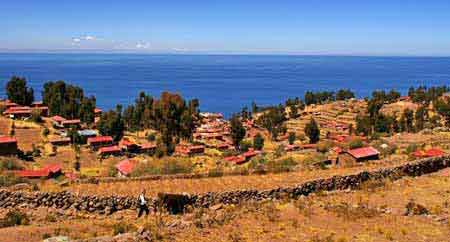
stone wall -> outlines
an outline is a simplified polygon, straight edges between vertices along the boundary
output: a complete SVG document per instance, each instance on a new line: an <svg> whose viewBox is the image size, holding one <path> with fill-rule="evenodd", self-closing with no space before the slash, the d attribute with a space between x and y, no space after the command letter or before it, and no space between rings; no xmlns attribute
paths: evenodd
<svg viewBox="0 0 450 242"><path fill-rule="evenodd" d="M357 174L342 176L335 176L328 178L309 181L298 185L266 190L255 190L251 189L222 192L212 192L201 194L187 195L181 196L180 201L174 202L172 199L169 203L166 199L154 198L149 200L150 209L156 209L161 202L165 205L175 204L179 207L181 202L183 206L190 205L196 207L208 207L218 203L227 204L237 204L246 201L259 201L269 199L279 199L285 197L295 198L301 196L306 196L313 192L352 189L356 188L364 182L371 180L378 180L389 179L394 180L399 179L404 176L418 176L438 171L445 168L450 167L450 156L424 159L396 167L369 172L361 172ZM63 209L73 208L79 211L104 214L109 214L119 210L130 209L136 209L137 205L137 197L125 197L111 196L107 197L97 196L77 196L69 192L48 193L42 192L31 192L0 190L0 208L26 207L33 208L41 206L52 207Z"/></svg>

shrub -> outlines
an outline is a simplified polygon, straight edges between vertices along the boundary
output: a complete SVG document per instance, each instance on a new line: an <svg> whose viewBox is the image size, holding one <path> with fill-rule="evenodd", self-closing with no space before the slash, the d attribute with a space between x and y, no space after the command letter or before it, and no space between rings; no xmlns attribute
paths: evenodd
<svg viewBox="0 0 450 242"><path fill-rule="evenodd" d="M364 146L363 141L359 138L355 138L351 140L348 144L349 148L352 149L360 148Z"/></svg>
<svg viewBox="0 0 450 242"><path fill-rule="evenodd" d="M48 136L50 132L48 128L44 128L42 131L42 135L45 137L47 137Z"/></svg>
<svg viewBox="0 0 450 242"><path fill-rule="evenodd" d="M291 171L297 164L297 162L291 157L289 157L284 159L278 160L271 160L267 162L267 169L272 172L280 172Z"/></svg>
<svg viewBox="0 0 450 242"><path fill-rule="evenodd" d="M285 146L282 144L278 146L275 151L274 156L277 158L282 156L285 152Z"/></svg>
<svg viewBox="0 0 450 242"><path fill-rule="evenodd" d="M240 143L240 150L243 152L245 152L249 150L252 146L252 145L249 141L243 140Z"/></svg>
<svg viewBox="0 0 450 242"><path fill-rule="evenodd" d="M296 139L296 135L295 132L289 132L288 137L288 141L290 145L293 145Z"/></svg>
<svg viewBox="0 0 450 242"><path fill-rule="evenodd" d="M411 144L407 146L406 151L407 154L410 154L416 151L417 151L418 148L416 144Z"/></svg>
<svg viewBox="0 0 450 242"><path fill-rule="evenodd" d="M320 153L325 153L327 152L331 149L332 143L327 141L323 141L325 142L319 142L317 146L317 151L322 152Z"/></svg>
<svg viewBox="0 0 450 242"><path fill-rule="evenodd" d="M263 136L259 133L257 134L256 134L253 140L253 148L257 150L262 150L264 146L264 140Z"/></svg>
<svg viewBox="0 0 450 242"><path fill-rule="evenodd" d="M31 115L31 121L37 123L41 123L43 122L40 111L38 110L34 110Z"/></svg>
<svg viewBox="0 0 450 242"><path fill-rule="evenodd" d="M147 140L152 142L156 140L156 135L154 133L150 133L147 137Z"/></svg>
<svg viewBox="0 0 450 242"><path fill-rule="evenodd" d="M20 211L16 210L12 210L7 213L4 218L0 220L0 228L16 226L17 225L28 225L30 221L27 215L24 213Z"/></svg>

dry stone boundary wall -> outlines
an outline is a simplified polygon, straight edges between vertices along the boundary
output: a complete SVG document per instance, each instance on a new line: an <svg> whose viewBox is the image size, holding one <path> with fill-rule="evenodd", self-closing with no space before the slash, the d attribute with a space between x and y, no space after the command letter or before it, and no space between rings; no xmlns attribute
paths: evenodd
<svg viewBox="0 0 450 242"><path fill-rule="evenodd" d="M180 206L209 207L218 204L236 204L248 201L274 200L286 197L295 198L308 195L315 192L351 189L355 189L363 183L370 180L380 181L386 179L394 180L399 179L405 176L419 176L435 172L445 168L450 167L450 156L444 156L440 157L419 160L396 167L367 172L366 171L355 174L343 176L335 176L324 179L318 179L292 186L266 190L256 190L252 189L218 192L210 192L202 194L191 194L162 196L150 199L149 204L152 209L156 210L162 204L171 211L171 207L176 206L175 210L179 211ZM106 214L110 214L116 211L137 208L137 197L106 196L78 196L72 193L66 191L54 193L42 192L31 192L0 190L0 208L34 208L42 206L48 207L52 207L65 210L71 208L80 211L92 213Z"/></svg>

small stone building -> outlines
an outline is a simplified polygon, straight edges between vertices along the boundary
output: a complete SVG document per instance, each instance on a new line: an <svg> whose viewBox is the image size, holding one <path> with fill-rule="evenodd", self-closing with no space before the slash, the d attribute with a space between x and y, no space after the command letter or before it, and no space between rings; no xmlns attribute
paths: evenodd
<svg viewBox="0 0 450 242"><path fill-rule="evenodd" d="M372 147L362 147L341 152L338 156L336 163L341 165L352 164L363 162L371 160L375 160L379 159L379 156L380 152L376 149Z"/></svg>

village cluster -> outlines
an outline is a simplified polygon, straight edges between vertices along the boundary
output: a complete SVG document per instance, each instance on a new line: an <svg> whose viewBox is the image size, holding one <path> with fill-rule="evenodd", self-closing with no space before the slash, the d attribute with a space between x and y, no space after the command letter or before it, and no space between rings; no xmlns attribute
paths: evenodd
<svg viewBox="0 0 450 242"><path fill-rule="evenodd" d="M275 141L269 141L279 147L286 153L295 153L304 154L313 153L320 149L321 143L313 143L305 142L304 126L311 119L316 120L321 130L321 141L327 143L329 149L326 156L317 161L321 164L328 165L360 164L366 161L380 159L380 148L385 149L386 144L376 148L370 145L368 137L351 131L355 126L355 116L367 107L367 103L363 100L350 99L345 101L338 101L321 105L308 105L297 118L287 119L288 132L284 135L280 135ZM101 136L94 126L87 127L78 119L67 119L58 115L48 117L48 107L41 102L33 102L31 106L21 106L9 100L2 100L0 106L4 107L2 122L16 122L30 120L37 113L44 121L42 125L50 134L45 141L56 151L58 147L70 147L72 140L68 135L69 131L75 129L83 141L83 151L93 153L100 160L110 157L123 157L114 166L117 171L117 176L123 177L130 176L141 159L135 159L137 155L150 156L154 154L157 147L156 142L126 134L120 141L115 142L112 136ZM276 152L276 148L262 148L257 149L250 147L242 151L237 150L232 138L230 123L221 113L206 113L200 113L200 121L193 133L191 142L181 142L175 146L174 157L183 157L208 156L206 150L216 150L221 152L222 156L214 156L213 159L235 166L240 166L246 164L256 156ZM42 164L40 168L36 168L14 171L17 176L27 178L51 178L64 174L68 179L73 180L79 178L79 172L63 166L60 162L48 164ZM18 141L14 134L8 135L5 131L0 138L0 156L18 155L19 151ZM270 136L266 129L257 124L254 119L242 120L242 125L246 130L244 139L253 139L258 135L265 137L267 144ZM417 158L441 156L446 152L434 146L427 149L417 149L412 155ZM94 108L95 124L101 119L102 109ZM345 145L356 140L362 144L354 148ZM406 97L400 97L398 102L402 103L411 101ZM294 140L290 140L289 134L295 134ZM300 141L299 136L304 138Z"/></svg>

